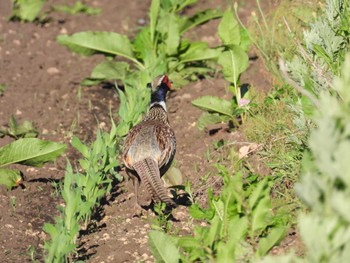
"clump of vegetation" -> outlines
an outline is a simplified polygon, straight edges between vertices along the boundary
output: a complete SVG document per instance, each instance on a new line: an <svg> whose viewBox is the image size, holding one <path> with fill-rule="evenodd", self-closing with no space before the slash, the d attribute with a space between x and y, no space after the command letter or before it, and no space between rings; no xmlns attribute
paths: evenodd
<svg viewBox="0 0 350 263"><path fill-rule="evenodd" d="M60 190L66 206L59 206L58 209L60 213L55 219L55 224L44 224L44 230L50 235L51 240L45 243L46 254L45 255L45 262L65 262L69 259L72 260L77 244L77 240L79 232L82 228L86 229L91 222L91 216L96 212L102 198L110 191L112 179L122 180L114 168L120 165L117 159L119 152L119 143L117 135L117 128L112 121L112 127L110 133L98 131L95 141L90 146L84 145L76 136L72 140L72 145L84 156L79 162L83 172L74 172L68 161L64 182L60 186Z"/></svg>
<svg viewBox="0 0 350 263"><path fill-rule="evenodd" d="M97 8L90 7L80 1L76 1L74 5L70 6L66 5L59 5L52 7L50 11L40 15L40 13L43 13L43 6L48 1L44 0L12 0L12 13L9 19L13 21L33 22L37 21L42 22L47 14L52 11L63 12L73 15L78 14L92 15L96 15L100 14L101 10Z"/></svg>
<svg viewBox="0 0 350 263"><path fill-rule="evenodd" d="M175 86L183 85L185 79L196 76L196 74L206 74L210 69L202 61L218 58L219 50L209 48L207 43L203 42L191 42L183 38L184 33L198 25L221 16L221 12L217 10L207 10L197 13L191 17L186 17L180 14L187 6L197 1L165 1L153 0L150 7L149 16L150 23L137 34L134 39L130 40L127 36L111 32L82 32L74 34L70 36L64 35L58 37L58 42L63 45L80 54L88 56L95 54L103 54L108 58L115 56L120 56L129 60L132 65L122 62L114 61L110 59L96 66L91 75L92 76L82 83L92 85L105 81L116 80L121 80L123 84L132 82L135 79L143 79L146 75L146 80L140 83L133 83L134 88L143 87L155 77L162 74L167 73L173 81Z"/></svg>
<svg viewBox="0 0 350 263"><path fill-rule="evenodd" d="M230 84L229 89L234 95L231 101L228 101L218 97L212 96L204 96L192 101L193 105L205 111L198 120L197 127L202 130L206 125L231 121L237 126L239 123L236 117L240 116L243 120L243 113L249 109L248 93L244 94L240 85L239 79L241 74L248 68L248 63L249 59L247 54L250 44L246 31L239 27L238 23L234 17L231 10L227 9L222 19L218 29L218 33L222 43L222 51L218 58L218 62L222 67L223 76Z"/></svg>
<svg viewBox="0 0 350 263"><path fill-rule="evenodd" d="M21 124L20 125L12 114L9 121L9 127L0 127L0 138L1 138L7 135L16 139L23 138L30 138L37 137L39 133L38 132L33 123L33 122L29 121L25 121Z"/></svg>
<svg viewBox="0 0 350 263"><path fill-rule="evenodd" d="M343 67L342 77L334 82L334 88L337 92L339 96L331 96L328 91L320 93L320 113L317 114L316 121L317 128L311 133L309 143L310 151L304 158L302 175L300 184L298 184L296 190L301 199L307 204L311 211L307 214L301 216L299 224L302 238L307 248L307 257L310 262L320 262L324 260L328 262L343 262L347 260L348 252L350 248L350 216L349 212L350 194L350 166L347 158L349 149L349 129L347 129L350 117L350 94L349 90L350 80L350 53Z"/></svg>
<svg viewBox="0 0 350 263"><path fill-rule="evenodd" d="M101 13L101 9L92 7L89 6L80 1L78 1L74 3L75 4L70 6L68 5L58 5L53 7L53 9L54 11L67 13L73 15L79 14L92 15L98 15Z"/></svg>
<svg viewBox="0 0 350 263"><path fill-rule="evenodd" d="M41 12L42 8L46 1L44 0L12 0L13 5L12 14L10 18L10 20L15 20L32 22L36 19L37 19L40 12Z"/></svg>
<svg viewBox="0 0 350 263"><path fill-rule="evenodd" d="M288 228L286 223L286 219L284 215L276 210L272 211L271 200L270 196L271 184L269 176L257 182L257 176L249 173L245 174L242 170L234 175L223 165L217 165L219 175L223 177L224 186L220 194L216 196L209 190L209 209L204 209L195 203L190 208L191 217L206 223L195 227L193 236L176 237L166 236L161 232L157 231L150 232L150 242L153 253L157 261L167 262L170 258L174 262L185 261L183 262L212 261L221 262L238 261L250 258L258 259L266 255L274 245L278 244L280 240L284 237ZM166 239L168 243L167 246L161 246Z"/></svg>

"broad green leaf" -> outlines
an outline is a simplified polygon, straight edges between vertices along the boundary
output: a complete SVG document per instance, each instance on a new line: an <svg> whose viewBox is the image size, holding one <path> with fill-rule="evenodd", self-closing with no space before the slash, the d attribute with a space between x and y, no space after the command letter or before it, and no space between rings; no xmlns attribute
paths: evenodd
<svg viewBox="0 0 350 263"><path fill-rule="evenodd" d="M218 34L220 38L224 45L240 45L241 39L240 27L237 21L234 17L232 12L231 9L227 9L224 14L218 28Z"/></svg>
<svg viewBox="0 0 350 263"><path fill-rule="evenodd" d="M75 136L73 136L71 143L73 147L77 149L85 158L89 158L90 154L89 152L89 148L79 140L79 138Z"/></svg>
<svg viewBox="0 0 350 263"><path fill-rule="evenodd" d="M196 99L192 101L192 104L197 107L204 110L208 111L211 113L217 113L231 117L233 117L232 114L233 109L232 108L231 102L215 96L203 96L201 97Z"/></svg>
<svg viewBox="0 0 350 263"><path fill-rule="evenodd" d="M178 241L178 245L184 248L199 249L201 248L201 245L200 241L192 237L186 236L182 237L181 236L179 240Z"/></svg>
<svg viewBox="0 0 350 263"><path fill-rule="evenodd" d="M249 208L253 210L261 198L262 198L269 194L268 183L268 177L264 177L264 179L259 182L254 188L254 189L249 198Z"/></svg>
<svg viewBox="0 0 350 263"><path fill-rule="evenodd" d="M57 41L61 44L68 47L71 50L82 55L89 56L100 53L105 54L122 56L132 61L142 68L144 66L139 62L137 61L132 50L132 46L127 36L116 33L110 32L96 32L88 31L86 32L82 32L76 33L70 36L66 35L61 35L57 37Z"/></svg>
<svg viewBox="0 0 350 263"><path fill-rule="evenodd" d="M160 17L158 22L157 29L161 34L162 35L162 39L164 46L163 48L165 53L169 56L170 56L174 55L178 53L178 49L180 42L179 24L178 17L174 14L163 13Z"/></svg>
<svg viewBox="0 0 350 263"><path fill-rule="evenodd" d="M197 220L204 219L208 220L212 219L215 213L215 211L213 210L207 210L203 209L197 204L192 204L189 209L189 211L191 215L194 219L199 219Z"/></svg>
<svg viewBox="0 0 350 263"><path fill-rule="evenodd" d="M13 14L12 18L18 18L22 20L31 22L35 20L37 17L43 6L45 2L45 0L15 0Z"/></svg>
<svg viewBox="0 0 350 263"><path fill-rule="evenodd" d="M93 71L92 70L91 77L92 79L111 80L117 80L124 79L126 76L129 68L129 64L125 62L108 61L104 61L96 66Z"/></svg>
<svg viewBox="0 0 350 263"><path fill-rule="evenodd" d="M218 62L222 67L223 74L225 79L230 82L237 86L237 84L240 74L244 72L248 67L249 58L247 54L241 47L237 46L232 46L229 50L222 52L219 57Z"/></svg>
<svg viewBox="0 0 350 263"><path fill-rule="evenodd" d="M267 220L269 214L271 214L271 203L269 195L266 195L266 196L259 200L259 201L252 213L252 230L255 234L257 231L261 231L263 230L267 227L269 222Z"/></svg>
<svg viewBox="0 0 350 263"><path fill-rule="evenodd" d="M232 117L224 115L219 114L217 113L213 113L203 112L199 118L197 122L197 127L199 130L203 130L207 125L215 124L223 122L226 122L232 119Z"/></svg>
<svg viewBox="0 0 350 263"><path fill-rule="evenodd" d="M154 230L149 233L149 242L152 253L155 258L156 262L174 263L178 263L180 259L180 254L176 246L174 241L171 237L160 231L156 231Z"/></svg>
<svg viewBox="0 0 350 263"><path fill-rule="evenodd" d="M183 63L198 61L204 60L215 59L218 57L221 52L219 49L213 49L209 48L207 43L205 42L192 42L184 53L180 55L180 62Z"/></svg>
<svg viewBox="0 0 350 263"><path fill-rule="evenodd" d="M44 163L55 160L58 157L65 151L66 145L64 144L32 138L26 138L24 139L20 139L5 146L0 148L0 167L16 163L33 166L42 166Z"/></svg>
<svg viewBox="0 0 350 263"><path fill-rule="evenodd" d="M20 171L13 169L0 169L0 185L5 185L8 190L9 190L13 187L18 186L22 179L20 175Z"/></svg>
<svg viewBox="0 0 350 263"><path fill-rule="evenodd" d="M248 32L248 31L243 28L240 28L241 40L239 45L244 51L248 52L251 42Z"/></svg>
<svg viewBox="0 0 350 263"><path fill-rule="evenodd" d="M197 13L193 16L188 18L183 19L180 24L180 33L181 35L188 31L189 30L199 25L207 22L213 19L214 19L218 18L222 16L222 11L218 9L208 9Z"/></svg>
<svg viewBox="0 0 350 263"><path fill-rule="evenodd" d="M257 252L256 252L259 257L263 257L264 256L276 245L284 238L287 232L288 228L286 227L280 227L276 228L273 228L266 238L265 236L259 240L259 243Z"/></svg>
<svg viewBox="0 0 350 263"><path fill-rule="evenodd" d="M142 60L146 68L147 68L156 60L156 56L153 44L151 38L150 31L149 27L145 27L137 34L133 42L133 47L137 58Z"/></svg>

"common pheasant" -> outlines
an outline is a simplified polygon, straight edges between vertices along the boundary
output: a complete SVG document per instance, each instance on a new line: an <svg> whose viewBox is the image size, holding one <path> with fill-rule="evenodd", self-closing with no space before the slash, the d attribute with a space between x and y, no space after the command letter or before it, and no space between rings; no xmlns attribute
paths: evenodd
<svg viewBox="0 0 350 263"><path fill-rule="evenodd" d="M141 180L144 183L149 193L154 201L162 201L172 208L177 204L169 197L162 181L161 176L167 171L171 164L175 154L176 148L176 140L175 135L169 124L166 105L166 94L171 88L171 84L167 75L162 75L153 80L150 86L152 87L151 98L148 112L141 122L131 129L125 139L124 144L124 150L123 159L128 174L133 180L135 191L135 206L138 214L142 211L138 199L138 192Z"/></svg>

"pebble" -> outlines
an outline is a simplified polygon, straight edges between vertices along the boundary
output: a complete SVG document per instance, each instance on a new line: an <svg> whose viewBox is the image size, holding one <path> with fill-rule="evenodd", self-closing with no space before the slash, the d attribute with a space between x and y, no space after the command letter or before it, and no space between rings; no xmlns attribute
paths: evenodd
<svg viewBox="0 0 350 263"><path fill-rule="evenodd" d="M21 111L17 109L15 114L18 115L22 115L22 112Z"/></svg>
<svg viewBox="0 0 350 263"><path fill-rule="evenodd" d="M51 67L47 69L47 73L51 75L54 75L59 73L60 71L55 67Z"/></svg>
<svg viewBox="0 0 350 263"><path fill-rule="evenodd" d="M68 32L66 28L62 28L59 33L62 34L67 34Z"/></svg>
<svg viewBox="0 0 350 263"><path fill-rule="evenodd" d="M13 42L15 45L20 46L21 43L20 40L13 40Z"/></svg>
<svg viewBox="0 0 350 263"><path fill-rule="evenodd" d="M105 122L101 122L99 125L100 130L101 129L104 129L106 127L106 123Z"/></svg>
<svg viewBox="0 0 350 263"><path fill-rule="evenodd" d="M137 21L138 24L141 25L145 25L146 24L146 20L143 18L139 18Z"/></svg>

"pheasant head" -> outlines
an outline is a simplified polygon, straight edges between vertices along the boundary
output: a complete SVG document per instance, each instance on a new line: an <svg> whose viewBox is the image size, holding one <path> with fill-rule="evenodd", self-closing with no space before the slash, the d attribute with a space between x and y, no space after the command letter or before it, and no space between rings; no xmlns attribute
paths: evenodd
<svg viewBox="0 0 350 263"><path fill-rule="evenodd" d="M168 77L167 75L161 75L156 78L150 83L149 83L148 87L150 87L152 91L151 96L150 108L151 108L156 105L160 105L166 112L166 103L165 105L166 99L166 95L169 90L171 90L171 82Z"/></svg>

